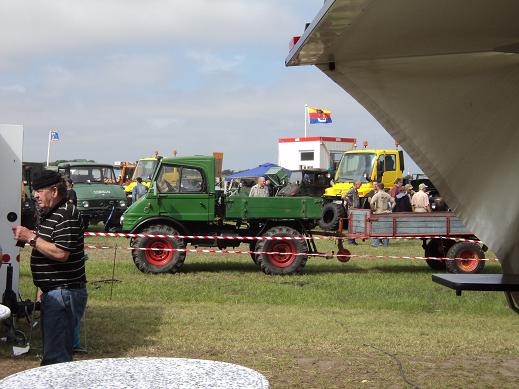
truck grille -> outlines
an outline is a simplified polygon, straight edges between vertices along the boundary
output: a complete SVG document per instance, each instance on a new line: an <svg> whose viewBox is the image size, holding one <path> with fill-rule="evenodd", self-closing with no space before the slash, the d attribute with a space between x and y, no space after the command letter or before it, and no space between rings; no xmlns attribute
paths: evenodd
<svg viewBox="0 0 519 389"><path fill-rule="evenodd" d="M90 207L107 207L111 206L115 204L117 205L117 202L114 200L89 200Z"/></svg>

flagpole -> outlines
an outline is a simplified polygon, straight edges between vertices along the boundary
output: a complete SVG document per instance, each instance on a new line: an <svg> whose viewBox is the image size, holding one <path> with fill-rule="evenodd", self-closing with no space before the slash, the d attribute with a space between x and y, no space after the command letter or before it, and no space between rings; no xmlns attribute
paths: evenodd
<svg viewBox="0 0 519 389"><path fill-rule="evenodd" d="M308 114L308 106L309 105L305 104L305 118L304 135L305 139L307 136L307 130Z"/></svg>
<svg viewBox="0 0 519 389"><path fill-rule="evenodd" d="M49 130L48 138L48 142L47 157L46 164L47 168L49 166L50 158L50 152L51 136L51 130Z"/></svg>

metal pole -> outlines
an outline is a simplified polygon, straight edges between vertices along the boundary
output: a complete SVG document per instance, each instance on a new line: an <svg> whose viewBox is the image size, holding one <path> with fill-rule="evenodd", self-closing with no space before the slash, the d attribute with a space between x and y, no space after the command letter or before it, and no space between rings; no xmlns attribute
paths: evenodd
<svg viewBox="0 0 519 389"><path fill-rule="evenodd" d="M113 287L115 280L114 278L115 274L116 257L117 253L117 243L114 248L113 264L112 273L111 283L110 290L110 301L112 300L113 288Z"/></svg>
<svg viewBox="0 0 519 389"><path fill-rule="evenodd" d="M50 158L50 152L51 136L51 130L49 130L48 139L48 144L47 157L46 164L47 168L49 166Z"/></svg>
<svg viewBox="0 0 519 389"><path fill-rule="evenodd" d="M304 135L305 139L307 136L307 130L308 114L308 106L309 105L305 104L305 118Z"/></svg>

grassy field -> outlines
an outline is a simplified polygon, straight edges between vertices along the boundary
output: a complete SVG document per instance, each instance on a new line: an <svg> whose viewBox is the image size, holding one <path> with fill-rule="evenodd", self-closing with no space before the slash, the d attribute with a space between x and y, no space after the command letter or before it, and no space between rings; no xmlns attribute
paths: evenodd
<svg viewBox="0 0 519 389"><path fill-rule="evenodd" d="M183 270L180 274L147 275L139 272L133 263L124 238L87 238L87 244L117 245L114 285L102 281L112 278L114 250L90 250L88 263L89 301L86 321L88 354L78 358L133 356L169 356L221 360L246 366L265 374L273 388L343 388L347 387L380 388L411 387L405 379L422 388L516 387L519 380L519 323L517 315L507 308L503 293L466 292L458 298L454 292L430 281L432 272L422 261L354 259L344 264L334 259L310 258L302 275L273 278L260 273L248 255L188 254ZM352 249L352 253L386 255L424 255L419 241L397 241L387 248L373 248L365 241ZM24 358L13 360L6 345L0 345L0 377L38 365L37 350ZM21 292L24 298L34 298L35 291L28 267L29 250L24 249L22 256ZM322 251L332 250L334 243L320 240L317 244ZM501 272L497 262L488 262L485 272ZM37 334L32 344L37 347L41 341Z"/></svg>

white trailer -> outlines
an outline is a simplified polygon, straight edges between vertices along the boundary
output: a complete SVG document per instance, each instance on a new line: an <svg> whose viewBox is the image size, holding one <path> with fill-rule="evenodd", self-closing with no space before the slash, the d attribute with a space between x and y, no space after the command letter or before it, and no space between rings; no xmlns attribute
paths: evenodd
<svg viewBox="0 0 519 389"><path fill-rule="evenodd" d="M23 144L23 125L12 125L0 124L0 163L2 174L2 183L0 191L0 251L1 255L0 260L0 299L4 294L6 286L7 274L7 269L11 266L13 271L12 284L12 289L19 299L19 263L20 259L19 250L13 237L12 227L20 225L21 219L22 152Z"/></svg>
<svg viewBox="0 0 519 389"><path fill-rule="evenodd" d="M327 169L336 165L340 160L344 152L355 148L356 142L356 138L330 137L315 136L310 137L282 138L278 139L278 165L291 170L298 170L308 168L314 168Z"/></svg>

